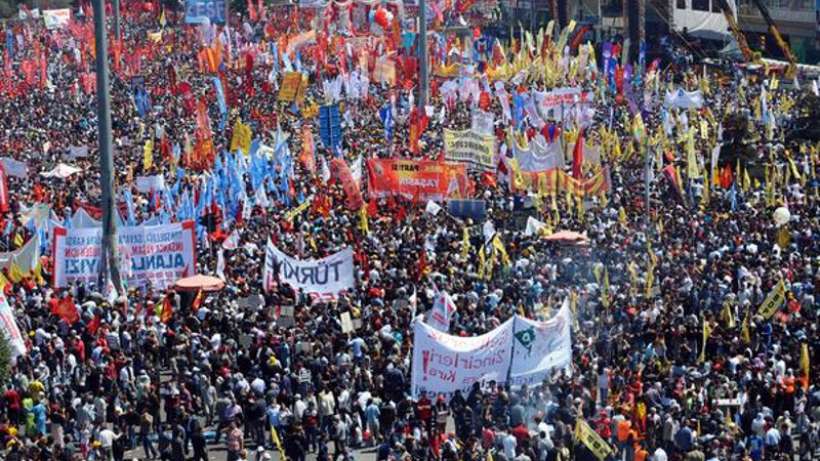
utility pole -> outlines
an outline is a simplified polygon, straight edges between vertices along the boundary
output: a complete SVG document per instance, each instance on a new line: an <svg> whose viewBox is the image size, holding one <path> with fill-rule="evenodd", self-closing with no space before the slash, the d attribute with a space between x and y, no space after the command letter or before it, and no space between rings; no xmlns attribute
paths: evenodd
<svg viewBox="0 0 820 461"><path fill-rule="evenodd" d="M122 286L120 278L117 239L116 222L114 218L115 209L114 198L113 158L112 151L112 128L111 123L107 43L105 10L103 0L93 0L96 54L97 114L98 135L100 159L102 200L101 206L103 214L102 219L103 232L100 262L100 289L105 290L107 281L111 281L117 291L121 292Z"/></svg>
<svg viewBox="0 0 820 461"><path fill-rule="evenodd" d="M424 111L427 101L429 82L429 66L427 54L428 52L427 27L426 22L426 0L419 0L419 14L418 19L419 23L418 32L419 30L418 44L419 48L418 52L419 62L419 78L418 100L417 104L420 109Z"/></svg>
<svg viewBox="0 0 820 461"><path fill-rule="evenodd" d="M112 0L113 20L114 38L118 40L121 38L120 21L120 0Z"/></svg>

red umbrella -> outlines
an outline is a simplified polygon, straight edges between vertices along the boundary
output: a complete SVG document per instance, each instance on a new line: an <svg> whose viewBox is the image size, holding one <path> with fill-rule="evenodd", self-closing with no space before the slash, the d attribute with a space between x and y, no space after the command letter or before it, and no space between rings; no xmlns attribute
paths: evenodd
<svg viewBox="0 0 820 461"><path fill-rule="evenodd" d="M223 281L216 277L198 274L194 276L181 279L175 283L175 288L179 291L194 291L213 292L222 290L225 285Z"/></svg>

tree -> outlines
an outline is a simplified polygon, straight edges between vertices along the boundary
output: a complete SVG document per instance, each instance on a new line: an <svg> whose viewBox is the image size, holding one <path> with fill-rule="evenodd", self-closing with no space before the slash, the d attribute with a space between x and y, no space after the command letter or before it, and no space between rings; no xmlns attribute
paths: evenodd
<svg viewBox="0 0 820 461"><path fill-rule="evenodd" d="M0 386L4 385L11 380L12 356L12 347L7 336L4 333L0 333Z"/></svg>

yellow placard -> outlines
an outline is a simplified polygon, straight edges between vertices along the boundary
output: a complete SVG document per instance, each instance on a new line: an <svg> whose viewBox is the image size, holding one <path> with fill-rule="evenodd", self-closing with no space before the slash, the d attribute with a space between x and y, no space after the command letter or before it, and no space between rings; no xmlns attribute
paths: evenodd
<svg viewBox="0 0 820 461"><path fill-rule="evenodd" d="M233 131L230 148L231 152L235 152L238 150L242 150L245 155L249 154L250 147L252 140L252 131L250 126L246 125L239 119L238 119L233 129Z"/></svg>
<svg viewBox="0 0 820 461"><path fill-rule="evenodd" d="M281 101L293 102L296 98L303 80L302 79L302 74L298 72L286 72L283 77L278 95L278 99Z"/></svg>

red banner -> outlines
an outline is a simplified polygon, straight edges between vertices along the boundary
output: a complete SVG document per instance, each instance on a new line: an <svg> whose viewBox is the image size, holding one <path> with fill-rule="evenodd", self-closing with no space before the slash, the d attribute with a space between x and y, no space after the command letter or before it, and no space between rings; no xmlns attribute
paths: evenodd
<svg viewBox="0 0 820 461"><path fill-rule="evenodd" d="M380 197L400 194L408 198L413 198L421 200L440 200L448 198L460 198L469 196L472 192L465 165L440 161L423 160L371 159L368 163L369 190L370 194Z"/></svg>

